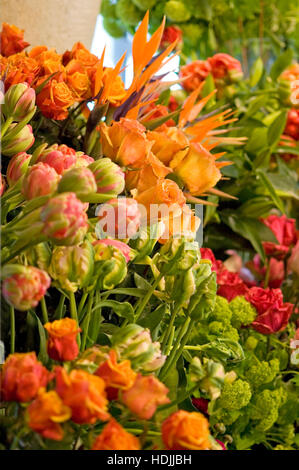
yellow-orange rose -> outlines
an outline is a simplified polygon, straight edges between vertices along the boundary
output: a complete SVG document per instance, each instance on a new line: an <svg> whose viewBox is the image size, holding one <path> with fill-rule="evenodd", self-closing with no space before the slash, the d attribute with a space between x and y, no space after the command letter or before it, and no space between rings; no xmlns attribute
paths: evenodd
<svg viewBox="0 0 299 470"><path fill-rule="evenodd" d="M41 111L45 117L52 119L58 120L62 120L66 118L68 114L68 109L75 101L70 89L67 85L63 80L63 77L58 77L60 78L50 80L47 84L37 96L36 102ZM45 79L47 77L43 77L38 81L37 85L41 84Z"/></svg>
<svg viewBox="0 0 299 470"><path fill-rule="evenodd" d="M129 433L115 420L111 419L107 425L104 428L100 435L96 439L92 447L92 450L140 450L140 443L138 438L133 435Z"/></svg>
<svg viewBox="0 0 299 470"><path fill-rule="evenodd" d="M179 177L191 194L198 195L215 186L221 177L221 173L216 162L215 157L200 144L196 143L190 145L189 152L185 155L179 154L170 162L170 166Z"/></svg>
<svg viewBox="0 0 299 470"><path fill-rule="evenodd" d="M176 127L169 127L165 126L163 129L163 132L151 131L147 132L147 139L153 142L152 151L160 161L162 161L165 165L169 165L170 161L179 153L183 156L188 152L189 142L183 131L182 131Z"/></svg>
<svg viewBox="0 0 299 470"><path fill-rule="evenodd" d="M167 450L207 450L211 448L211 443L209 439L209 425L208 421L201 413L195 412L188 412L183 410L179 410L168 417L162 424L162 438Z"/></svg>
<svg viewBox="0 0 299 470"><path fill-rule="evenodd" d="M178 237L195 238L196 232L200 224L200 220L193 212L188 205L183 205L181 213L176 214L172 212L166 217L163 220L165 227L164 231L159 241L162 244L166 243L171 237Z"/></svg>
<svg viewBox="0 0 299 470"><path fill-rule="evenodd" d="M107 126L104 122L100 124L99 128L101 139L103 154L121 166L129 166L135 168L140 168L145 159L148 155L152 144L146 139L145 128L136 120L121 118L119 122L113 122L111 126Z"/></svg>

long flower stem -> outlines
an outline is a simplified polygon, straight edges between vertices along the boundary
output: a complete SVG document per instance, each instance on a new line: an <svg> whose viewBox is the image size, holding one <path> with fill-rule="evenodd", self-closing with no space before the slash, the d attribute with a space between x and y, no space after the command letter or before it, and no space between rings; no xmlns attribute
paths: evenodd
<svg viewBox="0 0 299 470"><path fill-rule="evenodd" d="M176 316L179 310L178 308L174 308L172 313L171 316L170 321L169 323L161 346L162 352L164 352L170 335L173 327Z"/></svg>
<svg viewBox="0 0 299 470"><path fill-rule="evenodd" d="M15 314L14 307L11 306L10 309L10 332L11 336L10 351L12 355L15 351Z"/></svg>
<svg viewBox="0 0 299 470"><path fill-rule="evenodd" d="M11 117L10 116L2 126L1 131L1 138L3 137L8 129L8 128L13 121L13 118Z"/></svg>
<svg viewBox="0 0 299 470"><path fill-rule="evenodd" d="M177 361L181 354L189 336L190 324L194 325L191 321L190 317L188 317L180 328L179 332L174 345L168 358L164 366L161 371L161 381L165 378L172 367ZM185 335L184 342L182 340Z"/></svg>
<svg viewBox="0 0 299 470"><path fill-rule="evenodd" d="M45 297L43 297L40 302L41 306L43 321L44 324L48 322L49 321L48 318L48 314L47 307L45 299Z"/></svg>
<svg viewBox="0 0 299 470"><path fill-rule="evenodd" d="M75 296L73 292L70 292L69 294L70 306L70 317L76 321L78 326L79 326L78 319L77 308L76 303ZM78 333L77 338L78 344L80 348L81 341L80 334L80 333Z"/></svg>
<svg viewBox="0 0 299 470"><path fill-rule="evenodd" d="M145 307L149 301L153 293L161 280L163 276L161 273L160 273L150 289L148 291L139 305L135 314L135 321L137 320L143 311Z"/></svg>
<svg viewBox="0 0 299 470"><path fill-rule="evenodd" d="M61 294L59 302L57 309L57 319L61 319L62 318L63 310L65 299L65 295L63 294Z"/></svg>
<svg viewBox="0 0 299 470"><path fill-rule="evenodd" d="M86 341L88 333L91 315L92 308L93 304L93 290L89 295L87 307L87 313L85 318L84 321L82 329L83 329L83 336L82 341L81 350L84 351L86 345Z"/></svg>
<svg viewBox="0 0 299 470"><path fill-rule="evenodd" d="M81 314L83 310L86 300L88 296L88 293L86 292L84 292L80 300L80 302L78 308L78 316L79 320L82 320L82 316Z"/></svg>

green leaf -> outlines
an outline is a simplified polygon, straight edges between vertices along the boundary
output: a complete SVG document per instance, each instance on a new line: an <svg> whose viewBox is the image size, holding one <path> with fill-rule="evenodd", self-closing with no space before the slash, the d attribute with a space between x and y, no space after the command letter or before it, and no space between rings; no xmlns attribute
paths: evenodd
<svg viewBox="0 0 299 470"><path fill-rule="evenodd" d="M40 341L40 347L38 357L43 364L47 363L49 359L47 352L47 342L45 330L39 318L33 310L28 311L32 317L37 323L39 333Z"/></svg>
<svg viewBox="0 0 299 470"><path fill-rule="evenodd" d="M126 318L129 322L133 322L134 320L134 310L132 306L129 302L119 302L112 300L105 300L107 301L102 301L96 304L93 309L92 311L99 309L97 308L106 307L111 308L117 315L123 318Z"/></svg>
<svg viewBox="0 0 299 470"><path fill-rule="evenodd" d="M279 243L271 230L261 222L255 218L244 217L239 213L233 213L233 214L229 211L223 211L221 215L222 220L234 231L239 234L246 239L249 240L256 251L259 254L263 261L265 260L265 255L264 250L262 245L262 241L270 241L275 243Z"/></svg>
<svg viewBox="0 0 299 470"><path fill-rule="evenodd" d="M137 273L135 271L134 276L134 280L136 285L138 289L141 289L147 292L148 290L152 288L152 285L145 279Z"/></svg>
<svg viewBox="0 0 299 470"><path fill-rule="evenodd" d="M257 170L257 174L260 179L267 190L268 191L271 198L278 209L283 213L285 212L284 204L278 195L270 180L265 173L261 170Z"/></svg>
<svg viewBox="0 0 299 470"><path fill-rule="evenodd" d="M292 49L288 49L280 55L274 63L270 71L270 77L274 80L276 80L287 67L291 64L293 56L293 52Z"/></svg>
<svg viewBox="0 0 299 470"><path fill-rule="evenodd" d="M268 143L273 149L276 146L279 141L282 134L285 128L287 117L287 111L282 111L269 127L267 135Z"/></svg>
<svg viewBox="0 0 299 470"><path fill-rule="evenodd" d="M250 101L249 104L246 114L246 118L252 116L257 113L260 109L261 107L265 106L266 103L268 99L268 96L266 95L262 95Z"/></svg>
<svg viewBox="0 0 299 470"><path fill-rule="evenodd" d="M253 197L255 198L251 198L242 205L239 209L240 212L246 217L256 218L259 217L264 217L268 215L270 211L273 207L273 202L269 201L269 199L265 197Z"/></svg>
<svg viewBox="0 0 299 470"><path fill-rule="evenodd" d="M257 85L257 84L260 80L262 76L264 68L262 59L259 57L255 62L251 70L249 82L250 86L253 87Z"/></svg>

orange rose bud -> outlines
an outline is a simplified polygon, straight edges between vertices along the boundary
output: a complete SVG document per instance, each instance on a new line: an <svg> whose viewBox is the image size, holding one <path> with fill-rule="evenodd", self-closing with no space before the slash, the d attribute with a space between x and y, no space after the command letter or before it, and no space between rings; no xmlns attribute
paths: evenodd
<svg viewBox="0 0 299 470"><path fill-rule="evenodd" d="M3 366L0 379L1 387L1 394L2 400L7 401L29 402L30 401L37 396L38 391L41 387L45 387L50 378L50 374L46 368L38 361L35 352L28 353L16 353L8 356Z"/></svg>
<svg viewBox="0 0 299 470"><path fill-rule="evenodd" d="M111 126L107 126L105 123L101 123L99 127L103 152L104 155L121 166L127 166L139 168L149 153L152 145L146 138L145 131L145 127L137 121L132 119L121 118L119 122L113 122Z"/></svg>
<svg viewBox="0 0 299 470"><path fill-rule="evenodd" d="M166 394L169 392L168 388L153 375L143 376L139 373L134 384L131 388L123 392L121 398L122 402L136 415L141 419L150 419L154 414L158 406L169 403L170 401Z"/></svg>
<svg viewBox="0 0 299 470"><path fill-rule="evenodd" d="M72 370L69 375L67 373L65 369L61 367L56 367L56 390L58 394L62 399L65 405L69 406L72 411L72 419L75 423L82 424L92 424L99 420L106 420L110 417L107 411L107 406L108 402L106 398L105 387L105 383L103 379L82 370Z"/></svg>
<svg viewBox="0 0 299 470"><path fill-rule="evenodd" d="M2 23L2 30L0 34L1 38L1 54L6 57L16 54L20 52L30 44L23 40L24 35L24 31L14 25L10 25L6 23Z"/></svg>
<svg viewBox="0 0 299 470"><path fill-rule="evenodd" d="M57 361L72 361L78 356L79 350L76 338L81 329L77 327L77 322L73 319L67 318L63 318L63 319L55 321L51 323L46 323L44 326L47 331L48 331L49 337L47 344L47 350L50 358Z"/></svg>
<svg viewBox="0 0 299 470"><path fill-rule="evenodd" d="M45 438L59 441L63 439L64 434L60 423L67 421L71 416L71 409L65 405L55 391L46 392L42 387L39 392L38 396L30 405L27 411L28 425L31 429L40 434Z"/></svg>
<svg viewBox="0 0 299 470"><path fill-rule="evenodd" d="M92 447L92 450L140 450L140 443L138 438L133 435L129 433L115 420L111 419L107 425L104 428L102 432L96 439Z"/></svg>
<svg viewBox="0 0 299 470"><path fill-rule="evenodd" d="M146 208L148 219L154 220L156 217L161 218L162 216L158 214L159 210L157 212L157 206L162 205L169 207L172 206L183 207L186 202L186 198L185 198L183 193L179 187L174 181L166 179L161 179L157 181L156 185L149 188L136 196L135 198L139 204L141 204Z"/></svg>
<svg viewBox="0 0 299 470"><path fill-rule="evenodd" d="M103 379L106 383L106 387L110 387L118 389L126 390L132 387L136 379L137 375L132 369L130 360L125 360L121 362L117 363L117 356L115 351L111 350L109 354L109 358L104 362L100 366L95 373L95 374Z"/></svg>
<svg viewBox="0 0 299 470"><path fill-rule="evenodd" d="M36 103L45 117L52 119L59 120L63 120L67 117L68 113L68 108L73 104L75 100L72 93L67 84L63 80L62 74L58 79L56 76L45 85L41 92L37 94ZM43 76L37 83L37 86L44 82L47 77Z"/></svg>
<svg viewBox="0 0 299 470"><path fill-rule="evenodd" d="M211 443L209 439L209 425L208 421L201 413L195 412L188 412L183 410L179 410L168 417L162 424L162 438L167 450L207 450L211 448Z"/></svg>
<svg viewBox="0 0 299 470"><path fill-rule="evenodd" d="M215 186L221 177L221 173L219 169L223 164L223 162L219 163L216 162L215 157L200 144L196 143L197 144L191 144L188 153L185 155L180 153L170 162L170 166L174 171L174 173L178 176L193 195L198 195Z"/></svg>

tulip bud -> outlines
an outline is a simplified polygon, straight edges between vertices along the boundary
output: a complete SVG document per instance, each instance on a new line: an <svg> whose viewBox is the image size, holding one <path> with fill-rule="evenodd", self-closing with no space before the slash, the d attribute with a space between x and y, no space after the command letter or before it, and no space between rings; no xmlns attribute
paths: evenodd
<svg viewBox="0 0 299 470"><path fill-rule="evenodd" d="M6 187L6 183L4 178L2 174L1 173L0 186L0 196L2 196L3 192L4 192Z"/></svg>
<svg viewBox="0 0 299 470"><path fill-rule="evenodd" d="M82 167L76 167L70 169L64 173L58 186L58 192L61 193L70 191L74 191L77 197L82 201L88 202L89 198L92 194L96 193L97 189L96 181L92 172L88 168Z"/></svg>
<svg viewBox="0 0 299 470"><path fill-rule="evenodd" d="M97 226L99 226L105 236L110 236L114 238L123 239L132 238L137 233L140 223L140 219L141 215L139 211L137 201L131 198L120 197L118 198L111 199L104 204L98 207L96 214L99 220Z"/></svg>
<svg viewBox="0 0 299 470"><path fill-rule="evenodd" d="M35 267L10 264L4 267L2 271L2 276L3 280L2 287L2 292L4 297L7 302L18 310L25 311L31 308L36 307L41 298L44 296L51 283L50 278L46 272Z"/></svg>
<svg viewBox="0 0 299 470"><path fill-rule="evenodd" d="M6 175L9 186L12 186L18 182L22 176L26 173L32 156L24 152L20 152L12 157L9 162L7 169Z"/></svg>
<svg viewBox="0 0 299 470"><path fill-rule="evenodd" d="M53 194L55 191L60 177L53 168L48 165L44 163L40 162L30 167L22 182L22 187L21 191L26 200L30 200L37 197L42 196Z"/></svg>
<svg viewBox="0 0 299 470"><path fill-rule="evenodd" d="M171 239L161 248L157 263L159 271L169 275L175 274L181 271L189 270L198 260L198 256L199 250L198 243L194 241L192 242L187 241L183 238L178 239Z"/></svg>
<svg viewBox="0 0 299 470"><path fill-rule="evenodd" d="M190 379L195 382L199 381L199 388L203 393L207 393L212 400L214 400L219 397L221 393L221 389L224 383L225 373L223 366L219 363L217 363L212 360L204 358L203 363L198 357L194 357L191 362L189 370L190 372Z"/></svg>
<svg viewBox="0 0 299 470"><path fill-rule="evenodd" d="M97 186L97 193L111 195L111 198L115 197L123 191L125 186L125 175L117 164L113 163L109 158L102 158L90 164L88 167L92 172L95 178Z"/></svg>
<svg viewBox="0 0 299 470"><path fill-rule="evenodd" d="M158 240L164 232L165 228L165 225L163 221L159 221L161 222L145 227L146 226L141 226L140 231L140 236L134 240L130 241L130 245L137 251L137 255L134 259L135 263L141 262L148 256L152 253L154 247Z"/></svg>
<svg viewBox="0 0 299 470"><path fill-rule="evenodd" d="M123 281L127 274L127 261L121 249L108 242L117 242L113 240L99 240L93 243L95 254L95 279L97 283L97 288L105 290L112 289ZM128 246L123 243L122 245Z"/></svg>
<svg viewBox="0 0 299 470"><path fill-rule="evenodd" d="M47 271L50 263L51 255L51 251L48 244L44 242L35 245L26 251L25 254L26 258L30 265L32 265L44 270Z"/></svg>
<svg viewBox="0 0 299 470"><path fill-rule="evenodd" d="M12 85L5 94L4 99L4 104L2 110L6 118L13 118L13 120L18 122L25 118L35 107L35 93L34 89L29 87L28 83L17 83L19 84Z"/></svg>
<svg viewBox="0 0 299 470"><path fill-rule="evenodd" d="M67 170L75 166L77 162L77 158L75 150L71 148L64 145L53 144L53 145L43 150L38 156L37 160L40 162L46 163L53 168L54 168L57 173L61 175Z"/></svg>
<svg viewBox="0 0 299 470"><path fill-rule="evenodd" d="M79 289L88 285L93 272L94 262L93 256L94 256L93 248L90 242L86 241L77 246L67 246L55 247L52 254L51 262L49 268L49 273L59 287L70 292L75 292Z"/></svg>
<svg viewBox="0 0 299 470"><path fill-rule="evenodd" d="M133 369L146 372L151 372L162 367L166 359L166 356L162 355L159 342L152 342L150 331L141 327L141 326L134 324L130 324L118 331L111 339L113 348L115 349L122 360L129 359L131 362Z"/></svg>
<svg viewBox="0 0 299 470"><path fill-rule="evenodd" d="M100 346L96 345L92 347L85 350L76 361L76 366L92 374L98 369L100 365L108 359L109 355L109 348L106 346Z"/></svg>
<svg viewBox="0 0 299 470"><path fill-rule="evenodd" d="M75 245L82 241L88 229L87 215L84 211L85 205L78 199L75 194L70 192L61 194L50 199L43 207L41 211L40 218L44 225L42 232L46 236L55 244L64 246Z"/></svg>
<svg viewBox="0 0 299 470"><path fill-rule="evenodd" d="M76 152L76 156L77 158L76 163L76 167L87 167L92 163L94 162L94 158L91 157L87 155L82 152Z"/></svg>
<svg viewBox="0 0 299 470"><path fill-rule="evenodd" d="M14 136L11 140L9 139L2 142L2 154L8 156L12 156L18 153L22 152L26 152L33 144L35 140L32 130L31 125L26 125L18 132L16 136ZM9 126L7 134L18 124L14 123Z"/></svg>

